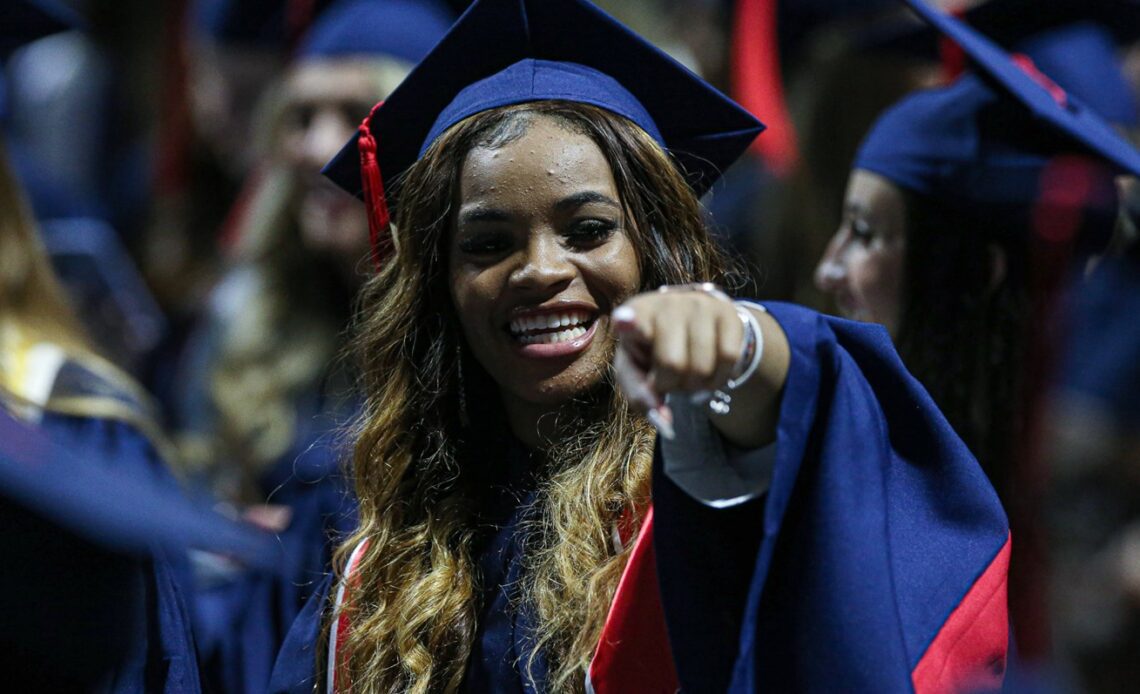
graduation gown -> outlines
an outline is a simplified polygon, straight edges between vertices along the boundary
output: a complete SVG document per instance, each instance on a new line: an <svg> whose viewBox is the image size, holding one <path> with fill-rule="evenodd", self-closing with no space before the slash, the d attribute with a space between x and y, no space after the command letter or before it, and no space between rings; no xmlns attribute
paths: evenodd
<svg viewBox="0 0 1140 694"><path fill-rule="evenodd" d="M118 472L152 480L157 485L177 488L177 483L151 439L142 432L148 421L145 406L84 365L68 359L57 346L41 343L27 350L27 370L21 382L8 384L29 402L17 407L22 417L31 421L55 443L83 457L86 452L92 464L108 465ZM184 592L189 572L184 558L156 547L148 561L139 562L135 570L137 603L123 619L135 622L126 629L130 636L131 649L99 691L116 692L196 692L201 690L189 613ZM24 387L30 383L38 383L37 387Z"/></svg>
<svg viewBox="0 0 1140 694"><path fill-rule="evenodd" d="M999 502L982 471L918 383L905 370L883 328L824 316L793 305L767 306L788 337L793 356L780 409L777 440L767 457L735 454L699 428L701 419L679 407L677 443L658 446L654 480L654 508L642 527L589 673L589 687L593 692L683 691L969 691L1000 686L1008 642L1005 583L1009 552L1009 530ZM327 597L318 594L299 617L278 660L271 691L312 691L313 649ZM526 614L509 626L515 644L528 643ZM512 691L514 681L487 687Z"/></svg>
<svg viewBox="0 0 1140 694"><path fill-rule="evenodd" d="M270 678L275 659L292 624L311 595L320 588L331 566L333 548L356 527L356 504L342 466L344 450L339 437L340 424L351 416L344 411L324 408L324 397L314 397L299 420L303 424L296 444L260 480L268 503L289 508L289 524L277 534L283 565L278 573L243 571L220 585L199 589L195 604L199 611L198 634L203 640L204 674L210 687L224 693L263 692Z"/></svg>

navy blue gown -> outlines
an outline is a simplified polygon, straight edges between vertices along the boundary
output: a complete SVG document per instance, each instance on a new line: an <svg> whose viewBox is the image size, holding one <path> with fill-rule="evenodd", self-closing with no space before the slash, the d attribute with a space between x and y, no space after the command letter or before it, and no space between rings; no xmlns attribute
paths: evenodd
<svg viewBox="0 0 1140 694"><path fill-rule="evenodd" d="M185 557L175 556L156 548L150 560L139 565L140 597L142 603L135 612L138 623L132 631L135 645L128 658L115 672L106 689L111 692L201 692L198 668L186 595L188 572ZM150 477L160 484L177 486L177 482L149 439L132 424L124 420L63 414L46 411L39 422L39 427L55 442L69 450L91 452L91 460L114 466L118 470L142 477ZM90 382L90 375L78 365L66 364L57 378L56 393L77 382Z"/></svg>
<svg viewBox="0 0 1140 694"><path fill-rule="evenodd" d="M277 536L284 565L278 573L242 572L219 586L200 588L194 602L200 613L197 624L203 647L204 672L210 687L221 692L263 692L270 678L275 658L288 631L307 601L321 590L322 583L331 566L333 548L356 527L356 504L343 469L345 450L340 439L338 422L346 421L349 416L340 410L321 411L322 399L317 399L310 410L313 414L298 418L304 423L296 444L259 480L268 503L289 508L290 522Z"/></svg>
<svg viewBox="0 0 1140 694"><path fill-rule="evenodd" d="M1004 557L1008 557L1008 526L997 498L978 465L917 382L905 370L883 328L827 317L796 306L774 304L767 307L788 336L793 357L781 404L777 438L770 459L738 460L721 444L689 443L679 427L680 446L658 442L654 476L656 574L673 666L683 691L924 691L940 677L954 675L956 632L942 638L962 606L980 604L992 608L971 613L994 628L988 633L997 679L1005 663ZM526 614L504 610L518 562L518 512L484 550L479 563L507 579L491 587L464 686L469 691L542 691L542 668L535 669L533 687L516 667L500 666L527 651L532 625ZM326 658L314 652L330 585L328 579L299 616L279 655L270 692L309 692L320 678L313 667ZM723 479L694 484L692 470L709 470ZM698 487L724 491L706 499ZM967 632L965 641L985 641Z"/></svg>

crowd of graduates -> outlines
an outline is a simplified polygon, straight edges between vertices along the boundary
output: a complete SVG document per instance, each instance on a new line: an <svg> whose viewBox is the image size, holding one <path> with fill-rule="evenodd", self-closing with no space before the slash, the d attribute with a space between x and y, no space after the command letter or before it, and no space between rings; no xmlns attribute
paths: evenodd
<svg viewBox="0 0 1140 694"><path fill-rule="evenodd" d="M347 354L362 287L383 260L370 245L370 208L320 174L367 117L436 45L468 6L463 0L211 0L125 1L6 0L0 14L0 466L32 473L41 483L0 476L4 613L0 652L14 680L37 690L265 692L290 629L310 598L323 601L335 548L358 527L351 449L365 427L359 362ZM755 115L768 129L701 199L717 241L733 261L731 293L764 302L794 302L833 316L883 325L900 357L980 464L1008 515L1012 544L1008 591L1013 668L1006 685L1030 691L1127 691L1140 672L1140 326L1131 310L1140 304L1140 4L1134 0L996 0L932 2L1016 57L996 68L982 58L989 49L894 0L601 0L596 3Z"/></svg>

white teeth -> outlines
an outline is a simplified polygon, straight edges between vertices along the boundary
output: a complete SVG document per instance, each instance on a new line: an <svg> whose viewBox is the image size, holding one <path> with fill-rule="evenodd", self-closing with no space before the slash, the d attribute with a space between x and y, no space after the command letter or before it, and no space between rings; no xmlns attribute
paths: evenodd
<svg viewBox="0 0 1140 694"><path fill-rule="evenodd" d="M571 341L585 335L588 330L584 327L579 325L565 330L529 335L522 335L517 338L522 343L527 345L538 344L554 344Z"/></svg>
<svg viewBox="0 0 1140 694"><path fill-rule="evenodd" d="M569 313L555 314L544 314L528 316L512 319L509 325L509 331L517 337L547 337L567 332L566 330L558 331L559 328L568 328L572 331L580 329L584 332L584 325L590 321L591 317L589 313L582 311L574 311ZM541 336L525 335L537 331L553 331L557 332L548 332Z"/></svg>

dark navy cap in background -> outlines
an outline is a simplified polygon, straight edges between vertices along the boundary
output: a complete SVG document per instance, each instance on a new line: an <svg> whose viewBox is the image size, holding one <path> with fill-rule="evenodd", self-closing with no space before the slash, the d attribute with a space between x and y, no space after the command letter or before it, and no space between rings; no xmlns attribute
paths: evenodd
<svg viewBox="0 0 1140 694"><path fill-rule="evenodd" d="M1112 127L1079 100L1045 78L1030 65L1021 64L994 43L959 20L916 0L905 0L918 15L960 46L970 60L974 70L946 88L917 92L899 102L879 119L857 154L855 168L870 170L915 193L960 201L961 205L986 207L1023 206L1033 203L1040 192L1042 171L1051 158L1065 154L1089 155L1107 164L1106 178L1117 172L1140 175L1140 154L1113 131ZM1091 201L1111 205L1113 201Z"/></svg>
<svg viewBox="0 0 1140 694"><path fill-rule="evenodd" d="M287 1L283 0L195 0L190 9L190 22L195 33L216 42L236 45L257 46L285 50L289 36Z"/></svg>
<svg viewBox="0 0 1140 694"><path fill-rule="evenodd" d="M960 18L972 28L1008 51L1023 54L1031 58L1039 70L1110 122L1132 127L1139 123L1136 99L1121 70L1118 46L1140 40L1140 0L989 0L965 11ZM866 29L856 43L860 50L879 53L921 56L934 61L941 59L941 40L944 35L934 26L908 14L878 23Z"/></svg>
<svg viewBox="0 0 1140 694"><path fill-rule="evenodd" d="M26 44L54 33L80 28L81 24L80 18L68 7L52 0L8 0L0 5L0 67L13 52ZM0 70L0 123L4 120L6 109L6 87L2 68Z"/></svg>
<svg viewBox="0 0 1140 694"><path fill-rule="evenodd" d="M327 7L302 40L297 51L297 57L302 58L387 54L414 64L422 60L447 32L455 18L449 7L435 0L342 0Z"/></svg>

